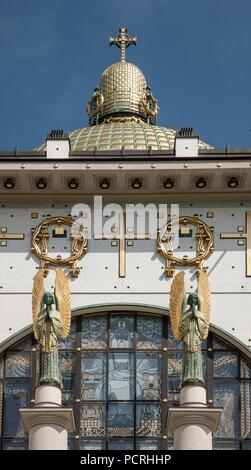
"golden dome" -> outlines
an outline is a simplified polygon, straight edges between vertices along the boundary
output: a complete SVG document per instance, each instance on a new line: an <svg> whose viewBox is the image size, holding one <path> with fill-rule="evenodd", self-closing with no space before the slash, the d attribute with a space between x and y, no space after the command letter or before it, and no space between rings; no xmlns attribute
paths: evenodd
<svg viewBox="0 0 251 470"><path fill-rule="evenodd" d="M176 131L172 129L150 125L141 121L137 122L129 121L125 117L125 122L112 122L75 130L69 133L71 145L71 150L76 151L100 150L98 151L120 150L123 148L126 150L149 150L150 147L153 150L166 150L173 149L175 140ZM213 147L199 140L199 149L209 149ZM46 150L46 143L36 148L37 152Z"/></svg>
<svg viewBox="0 0 251 470"><path fill-rule="evenodd" d="M119 150L123 149L128 150L165 150L174 149L176 130L156 126L156 117L158 110L157 102L154 98L143 74L136 65L126 62L125 57L126 48L137 43L137 38L128 36L126 28L120 28L119 34L116 38L110 37L110 45L115 45L121 49L121 62L110 65L103 73L100 79L98 87L94 89L94 93L87 106L90 127L75 130L69 133L71 145L71 150L80 151L96 150L100 151ZM212 148L211 146L199 140L199 148ZM46 150L46 144L38 146L35 150Z"/></svg>
<svg viewBox="0 0 251 470"><path fill-rule="evenodd" d="M104 98L104 103L101 111L99 115L99 122L106 116L126 114L132 114L146 117L144 110L140 104L146 90L147 84L144 75L136 65L126 62L118 62L108 67L103 73L101 77L98 89L102 94Z"/></svg>

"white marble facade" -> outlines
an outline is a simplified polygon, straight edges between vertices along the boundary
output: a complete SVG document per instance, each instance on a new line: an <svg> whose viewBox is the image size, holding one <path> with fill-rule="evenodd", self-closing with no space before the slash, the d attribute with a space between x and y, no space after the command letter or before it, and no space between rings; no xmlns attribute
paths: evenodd
<svg viewBox="0 0 251 470"><path fill-rule="evenodd" d="M126 303L153 306L168 309L169 303L168 295L172 279L164 276L164 260L156 251L156 240L135 240L132 246L126 246L126 276L120 279L118 267L119 250L118 246L111 246L111 240L98 240L90 239L88 245L88 252L79 264L81 270L78 278L71 278L72 303L73 309L96 305ZM241 246L236 239L223 240L219 237L222 232L237 233L241 226L246 230L246 212L251 210L251 204L238 203L234 204L230 203L196 204L180 204L180 215L196 215L210 226L214 227L214 237L215 249L213 253L204 263L207 269L212 291L212 300L211 323L234 337L247 347L251 348L251 277L246 277L246 240ZM31 228L36 226L48 216L71 215L72 204L64 204L49 204L43 205L27 203L16 205L3 204L0 208L0 229L7 229L8 233L24 233L24 240L7 240L7 246L0 246L0 286L1 320L0 343L2 343L31 324L31 295L33 278L40 261L31 251ZM49 246L50 253L65 256L69 249L69 239L50 239ZM194 251L194 238L180 239L180 247L176 251L179 257ZM186 269L187 292L196 288L195 267ZM48 291L53 287L54 279L53 267L45 281ZM31 217L32 211L37 213L36 220ZM208 217L210 211L214 217ZM163 202L160 198L159 203Z"/></svg>

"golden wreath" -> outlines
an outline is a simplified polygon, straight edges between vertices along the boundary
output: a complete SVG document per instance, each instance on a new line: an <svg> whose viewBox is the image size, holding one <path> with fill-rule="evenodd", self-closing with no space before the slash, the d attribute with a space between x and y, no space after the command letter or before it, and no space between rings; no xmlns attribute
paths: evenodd
<svg viewBox="0 0 251 470"><path fill-rule="evenodd" d="M152 94L147 91L145 91L144 95L140 102L140 103L144 109L147 115L151 117L155 117L157 114L159 109L157 104L157 100L154 98ZM152 110L148 104L149 100L151 104L152 103L153 108Z"/></svg>
<svg viewBox="0 0 251 470"><path fill-rule="evenodd" d="M100 91L96 90L89 102L88 103L86 110L87 113L90 118L97 116L101 110L104 103L104 98L103 94ZM96 109L92 111L93 104L95 103L96 101Z"/></svg>

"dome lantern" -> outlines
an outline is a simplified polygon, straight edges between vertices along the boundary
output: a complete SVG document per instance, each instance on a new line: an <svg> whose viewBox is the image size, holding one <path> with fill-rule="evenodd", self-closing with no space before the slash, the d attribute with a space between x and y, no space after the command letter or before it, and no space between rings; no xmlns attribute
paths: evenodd
<svg viewBox="0 0 251 470"><path fill-rule="evenodd" d="M142 121L150 124L156 124L156 116L158 112L157 102L153 96L144 76L140 69L135 65L125 61L125 56L126 48L132 45L136 45L137 38L129 36L126 28L120 28L118 37L110 37L110 45L115 45L121 49L121 61L111 65L104 71L100 79L99 85L95 90L87 106L87 112L90 126L103 123L133 121L138 122Z"/></svg>

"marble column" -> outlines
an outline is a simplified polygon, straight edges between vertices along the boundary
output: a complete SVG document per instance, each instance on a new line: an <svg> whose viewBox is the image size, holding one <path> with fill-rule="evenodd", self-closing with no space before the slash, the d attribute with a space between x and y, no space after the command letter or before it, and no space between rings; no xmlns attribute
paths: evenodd
<svg viewBox="0 0 251 470"><path fill-rule="evenodd" d="M196 385L188 385L183 387L182 388L180 394L180 407L169 408L168 413L168 424L167 422L168 432L174 432L174 450L212 450L212 432L216 432L222 411L222 409L208 406L206 400L206 391L204 387Z"/></svg>
<svg viewBox="0 0 251 470"><path fill-rule="evenodd" d="M20 413L25 429L29 434L29 450L67 450L68 446L68 432L74 431L75 427L73 409L62 406L62 394L60 389L54 386L46 385L41 385L36 389L35 398L35 405L30 408L20 408Z"/></svg>

